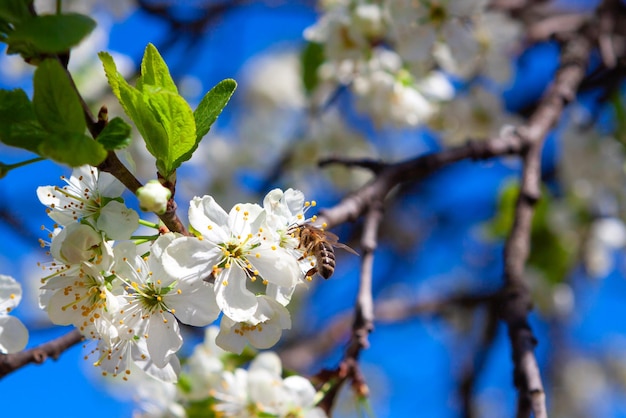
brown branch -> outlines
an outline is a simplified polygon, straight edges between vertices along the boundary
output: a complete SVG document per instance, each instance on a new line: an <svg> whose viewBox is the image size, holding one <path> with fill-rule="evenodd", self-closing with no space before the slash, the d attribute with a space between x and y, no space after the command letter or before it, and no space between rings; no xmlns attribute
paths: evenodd
<svg viewBox="0 0 626 418"><path fill-rule="evenodd" d="M508 132L503 135L486 141L470 141L465 145L455 147L435 153L427 154L402 162L387 165L380 170L378 175L368 183L358 190L345 198L332 208L321 210L318 219L319 223L326 223L331 228L344 222L358 219L366 210L372 202L383 201L396 186L406 181L417 181L446 166L466 159L483 160L501 156L521 154L526 145L523 138L513 132ZM344 160L344 164L355 165L362 160Z"/></svg>
<svg viewBox="0 0 626 418"><path fill-rule="evenodd" d="M348 379L352 379L352 387L358 397L368 396L369 389L360 369L358 361L361 351L369 346L368 336L374 327L374 307L372 293L372 283L374 254L377 244L379 226L383 216L383 209L382 202L370 205L366 215L361 242L362 252L360 282L354 313L354 317L350 341L345 351L344 357L336 370L332 371L323 371L322 376L325 381L335 380L335 384L318 405L329 414L341 387Z"/></svg>
<svg viewBox="0 0 626 418"><path fill-rule="evenodd" d="M12 372L30 363L42 364L49 358L56 360L66 350L82 341L83 337L78 330L74 330L62 336L33 348L16 353L10 354L0 354L0 379Z"/></svg>
<svg viewBox="0 0 626 418"><path fill-rule="evenodd" d="M537 418L547 418L544 390L534 350L537 343L526 316L533 307L528 287L524 279L524 267L529 255L531 226L535 203L540 199L541 175L541 149L547 134L558 121L566 104L573 100L584 75L591 48L591 42L583 36L577 36L563 44L560 65L553 84L544 97L527 124L519 129L518 133L530 145L522 156L523 168L519 195L516 205L513 226L505 246L504 255L504 282L499 309L500 318L507 324L509 336L512 345L514 369L514 382L518 392L517 418L528 417L532 414Z"/></svg>
<svg viewBox="0 0 626 418"><path fill-rule="evenodd" d="M471 418L476 416L473 400L474 389L480 373L484 367L496 336L498 327L498 318L495 312L495 298L491 298L487 303L487 318L483 328L480 344L470 363L465 367L459 380L459 395L461 399L462 406L462 418Z"/></svg>

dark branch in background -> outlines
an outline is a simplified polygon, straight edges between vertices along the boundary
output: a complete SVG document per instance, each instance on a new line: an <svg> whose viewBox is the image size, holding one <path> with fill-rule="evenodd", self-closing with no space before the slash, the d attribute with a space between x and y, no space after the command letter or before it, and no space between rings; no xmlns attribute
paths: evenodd
<svg viewBox="0 0 626 418"><path fill-rule="evenodd" d="M78 330L74 330L62 336L33 348L16 353L10 354L0 354L0 379L12 372L30 363L42 364L49 358L56 360L64 351L75 345L84 339Z"/></svg>
<svg viewBox="0 0 626 418"><path fill-rule="evenodd" d="M361 243L361 247L363 252L361 262L361 270L358 295L355 307L351 338L339 367L333 371L322 371L323 378L327 381L334 380L336 383L319 404L329 415L337 395L342 386L348 379L352 379L352 386L357 396L362 397L369 395L369 389L361 373L358 361L361 351L369 347L368 337L374 326L374 308L372 290L374 252L377 245L379 226L383 216L383 206L381 201L371 205L365 218Z"/></svg>
<svg viewBox="0 0 626 418"><path fill-rule="evenodd" d="M534 206L540 197L541 181L541 149L546 136L558 121L566 104L574 99L578 88L584 76L592 44L585 36L574 36L562 45L561 62L553 84L544 97L526 125L518 129L518 133L529 146L522 154L523 169L519 195L516 206L513 226L505 246L504 258L505 264L503 286L499 309L499 316L507 325L513 351L514 373L514 383L518 390L518 408L517 417L528 417L533 413L536 418L547 418L545 395L534 351L537 342L526 317L533 306L529 290L523 275L530 248L530 235Z"/></svg>
<svg viewBox="0 0 626 418"><path fill-rule="evenodd" d="M433 153L424 155L402 162L390 164L380 163L377 167L379 174L362 188L349 195L333 207L321 210L318 219L318 223L326 223L331 228L348 221L353 221L359 218L373 202L383 201L394 188L404 182L421 180L436 171L450 164L464 160L484 160L507 155L519 155L526 145L522 138L510 131L503 136L484 141L471 141L464 145ZM350 166L373 166L371 160L359 160L334 158L332 163L344 163Z"/></svg>
<svg viewBox="0 0 626 418"><path fill-rule="evenodd" d="M478 348L472 359L472 363L465 367L459 380L459 395L462 405L462 418L473 418L477 416L474 405L473 398L476 382L487 361L490 352L497 333L498 318L495 312L495 297L486 302L487 311L486 316L486 321L483 327L481 340Z"/></svg>

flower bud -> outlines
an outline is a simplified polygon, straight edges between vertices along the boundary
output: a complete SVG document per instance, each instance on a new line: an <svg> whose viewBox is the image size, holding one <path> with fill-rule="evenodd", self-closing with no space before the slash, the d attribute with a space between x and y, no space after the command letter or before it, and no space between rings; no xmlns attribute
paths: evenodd
<svg viewBox="0 0 626 418"><path fill-rule="evenodd" d="M145 211L151 211L160 214L166 213L167 203L171 196L171 191L165 187L157 180L151 180L144 186L139 188L136 193L139 200L140 208Z"/></svg>

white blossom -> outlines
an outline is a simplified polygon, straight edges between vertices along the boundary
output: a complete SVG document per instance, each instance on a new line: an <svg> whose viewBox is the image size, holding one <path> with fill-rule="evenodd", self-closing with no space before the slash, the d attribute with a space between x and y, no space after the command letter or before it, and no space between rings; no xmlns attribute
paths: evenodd
<svg viewBox="0 0 626 418"><path fill-rule="evenodd" d="M115 275L126 285L124 294L118 296L119 308L114 314L121 338L130 339L145 339L150 357L157 367L164 367L182 346L182 338L176 318L189 325L204 326L216 319L219 313L215 300L212 285L204 281L198 275L172 275L167 273L163 267L161 256L164 250L175 238L175 234L171 233L161 236L152 244L150 256L145 259L137 255L136 246L131 242L119 244L115 249L116 260Z"/></svg>
<svg viewBox="0 0 626 418"><path fill-rule="evenodd" d="M257 295L258 302L257 309L251 319L245 322L238 322L231 319L227 316L222 317L220 324L220 331L215 341L218 346L224 349L237 354L241 354L247 343L258 349L267 349L272 347L279 341L282 334L282 330L291 328L291 321L289 312L285 307L275 300L265 295Z"/></svg>
<svg viewBox="0 0 626 418"><path fill-rule="evenodd" d="M297 260L277 242L272 242L271 235L263 232L265 214L260 206L255 204L236 204L228 214L209 196L194 198L190 204L189 221L194 230L201 234L200 238L184 237L176 239L164 252L164 265L171 273L194 274L214 279L217 304L226 315L235 321L242 322L249 321L257 310L257 299L254 293L247 288L248 283L253 283L260 278L264 284L273 283L278 286L291 287L296 285L301 274Z"/></svg>
<svg viewBox="0 0 626 418"><path fill-rule="evenodd" d="M122 184L109 173L99 172L96 168L88 166L82 166L74 170L70 179L62 178L66 183L64 187L50 186L42 186L37 189L37 195L41 203L48 207L47 212L50 217L61 225L65 226L80 220L88 222L98 230L103 232L111 239L128 239L137 227L139 218L136 212L128 208L118 201L124 188Z"/></svg>

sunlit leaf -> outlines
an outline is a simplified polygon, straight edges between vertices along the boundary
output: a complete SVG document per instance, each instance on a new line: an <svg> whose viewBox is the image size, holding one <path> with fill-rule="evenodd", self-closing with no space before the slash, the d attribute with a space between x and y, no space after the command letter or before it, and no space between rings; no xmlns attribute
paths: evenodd
<svg viewBox="0 0 626 418"><path fill-rule="evenodd" d="M212 125L223 110L229 101L237 87L236 81L232 79L224 79L209 91L205 95L194 112L194 116L196 125L196 141L199 142L209 131Z"/></svg>

